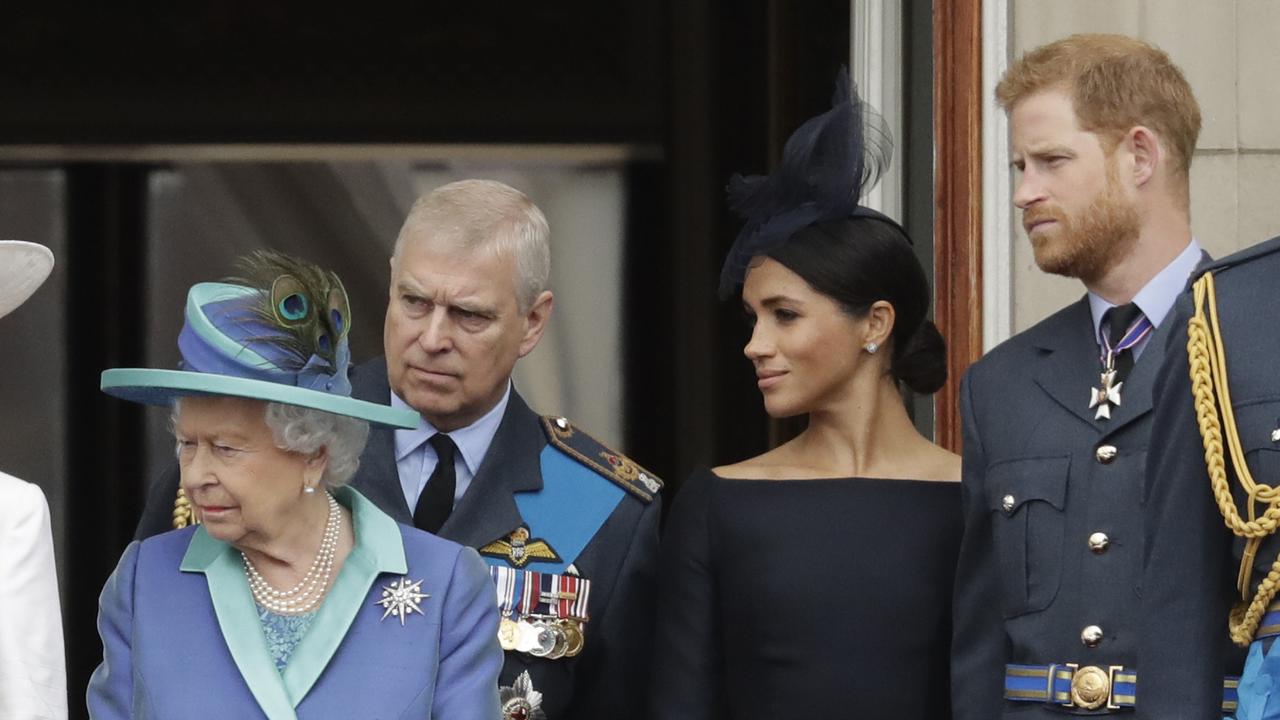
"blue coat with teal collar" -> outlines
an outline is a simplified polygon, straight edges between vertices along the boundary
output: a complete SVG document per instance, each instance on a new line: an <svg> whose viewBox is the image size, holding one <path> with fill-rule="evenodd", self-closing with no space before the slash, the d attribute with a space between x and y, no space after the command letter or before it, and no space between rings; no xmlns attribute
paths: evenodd
<svg viewBox="0 0 1280 720"><path fill-rule="evenodd" d="M578 574L592 581L584 651L577 657L552 660L508 651L500 683L510 687L518 675L527 670L549 720L642 719L650 660L660 505L660 497L638 483L620 493L601 524L588 534L579 553L558 564L530 562L523 569L557 572L571 560ZM550 427L513 391L492 443L469 488L438 535L478 549L507 537L517 528L527 524L533 539L549 539L553 548L565 555L554 536L562 526L575 526L579 537L585 532L578 503L564 496L566 482L544 483L544 472L570 468L549 444ZM412 510L406 504L395 461L394 430L374 427L351 485L398 522L412 525ZM178 477L175 463L153 487L137 535L141 538L170 529ZM384 362L380 357L352 369L353 397L386 404L391 395ZM598 503L600 486L618 487L602 473L572 476L591 490ZM551 518L550 526L524 516L530 505L539 505L540 516ZM500 557L485 557L490 564L502 564Z"/></svg>
<svg viewBox="0 0 1280 720"><path fill-rule="evenodd" d="M489 575L474 551L392 521L358 493L346 490L335 494L352 509L357 541L325 601L283 673L278 672L268 651L238 552L195 527L131 543L102 593L99 621L105 657L89 684L88 698L91 717L107 720L118 718L442 718L446 720L492 720L498 713L496 683L503 657L495 639L498 617ZM377 604L384 587L402 578L422 582L421 614L410 612L402 624Z"/></svg>

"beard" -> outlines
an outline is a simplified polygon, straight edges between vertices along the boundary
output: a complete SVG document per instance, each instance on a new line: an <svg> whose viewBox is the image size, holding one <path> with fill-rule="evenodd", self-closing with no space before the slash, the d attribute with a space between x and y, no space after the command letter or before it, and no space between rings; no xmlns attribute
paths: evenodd
<svg viewBox="0 0 1280 720"><path fill-rule="evenodd" d="M1141 222L1136 208L1124 196L1119 186L1116 167L1112 164L1108 168L1106 184L1086 209L1073 216L1054 206L1037 207L1023 214L1024 227L1045 219L1057 221L1049 234L1031 238L1035 260L1041 271L1076 278L1089 283L1104 276L1112 267L1130 254L1139 237Z"/></svg>

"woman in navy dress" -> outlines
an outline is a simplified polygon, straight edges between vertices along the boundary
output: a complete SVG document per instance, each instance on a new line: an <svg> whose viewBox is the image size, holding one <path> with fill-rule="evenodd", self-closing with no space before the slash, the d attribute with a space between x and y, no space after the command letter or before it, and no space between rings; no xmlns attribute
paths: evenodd
<svg viewBox="0 0 1280 720"><path fill-rule="evenodd" d="M738 293L753 330L744 353L755 369L765 408L772 418L807 416L808 426L799 436L757 457L693 474L676 499L664 538L652 716L661 720L725 718L947 718L951 589L960 534L959 457L935 445L917 431L904 404L902 388L931 394L945 382L945 343L927 316L930 294L925 274L901 225L856 202L888 157L887 138L843 80L832 110L806 123L788 141L779 170L767 178L735 178L730 187L731 203L748 221L725 262L721 292Z"/></svg>

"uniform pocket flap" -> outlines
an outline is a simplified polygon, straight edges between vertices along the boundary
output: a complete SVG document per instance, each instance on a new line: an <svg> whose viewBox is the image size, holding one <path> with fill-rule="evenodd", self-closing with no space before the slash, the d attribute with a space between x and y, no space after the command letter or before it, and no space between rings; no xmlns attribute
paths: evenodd
<svg viewBox="0 0 1280 720"><path fill-rule="evenodd" d="M1044 502L1059 510L1064 510L1070 462L1070 456L1023 458L1001 461L989 466L986 473L987 504L990 509L1012 515L1027 502L1037 501Z"/></svg>
<svg viewBox="0 0 1280 720"><path fill-rule="evenodd" d="M1280 451L1280 435L1275 435L1280 428L1280 398L1269 398L1267 399L1235 404L1234 409L1237 430L1239 434L1242 446L1246 453L1257 450Z"/></svg>
<svg viewBox="0 0 1280 720"><path fill-rule="evenodd" d="M1275 487L1280 485L1280 398L1268 397L1233 405L1236 427L1252 480L1257 483ZM1228 470L1234 493L1238 500L1242 499L1242 491L1232 471ZM1225 441L1223 450L1226 466L1231 467L1231 453ZM1224 435L1227 429L1224 425L1223 429Z"/></svg>

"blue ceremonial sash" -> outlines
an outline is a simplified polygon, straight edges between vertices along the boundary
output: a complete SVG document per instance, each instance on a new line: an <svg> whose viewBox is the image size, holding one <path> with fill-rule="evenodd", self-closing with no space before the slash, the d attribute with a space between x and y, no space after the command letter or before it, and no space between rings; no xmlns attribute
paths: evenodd
<svg viewBox="0 0 1280 720"><path fill-rule="evenodd" d="M537 492L516 492L514 499L522 518L528 526L531 538L546 541L559 556L559 562L531 558L522 568L561 575L574 561L607 520L626 494L625 490L550 444L541 451L540 459L543 487ZM504 558L484 555L485 562L494 566L511 566Z"/></svg>

